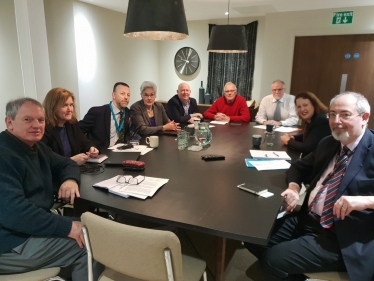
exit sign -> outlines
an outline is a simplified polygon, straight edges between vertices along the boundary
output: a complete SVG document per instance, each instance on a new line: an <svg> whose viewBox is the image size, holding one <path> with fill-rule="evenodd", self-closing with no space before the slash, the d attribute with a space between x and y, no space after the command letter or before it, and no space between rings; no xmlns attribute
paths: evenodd
<svg viewBox="0 0 374 281"><path fill-rule="evenodd" d="M333 25L348 24L352 24L353 20L353 16L354 12L352 11L343 11L341 12L334 12L333 14L332 23Z"/></svg>

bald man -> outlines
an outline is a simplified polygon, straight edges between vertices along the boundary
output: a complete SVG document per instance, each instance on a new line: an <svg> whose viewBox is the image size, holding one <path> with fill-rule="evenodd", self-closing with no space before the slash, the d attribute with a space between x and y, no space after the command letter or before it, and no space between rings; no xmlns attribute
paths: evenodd
<svg viewBox="0 0 374 281"><path fill-rule="evenodd" d="M177 123L183 124L192 123L194 122L194 117L203 118L202 114L199 111L196 100L190 97L191 92L190 87L187 83L181 83L178 87L177 94L172 97L168 102L166 111L169 118Z"/></svg>

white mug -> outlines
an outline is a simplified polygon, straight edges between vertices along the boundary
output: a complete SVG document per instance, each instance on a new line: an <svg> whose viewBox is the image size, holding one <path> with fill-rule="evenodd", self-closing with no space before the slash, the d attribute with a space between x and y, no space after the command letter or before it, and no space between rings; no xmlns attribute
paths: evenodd
<svg viewBox="0 0 374 281"><path fill-rule="evenodd" d="M146 143L149 144L150 147L155 148L159 146L159 137L157 136L151 136L146 138Z"/></svg>

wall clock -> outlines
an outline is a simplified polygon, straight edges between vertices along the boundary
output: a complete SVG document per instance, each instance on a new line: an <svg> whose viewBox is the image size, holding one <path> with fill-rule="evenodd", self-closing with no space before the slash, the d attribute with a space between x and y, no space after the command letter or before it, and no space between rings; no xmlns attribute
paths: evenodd
<svg viewBox="0 0 374 281"><path fill-rule="evenodd" d="M196 72L199 66L200 61L199 57L197 53L193 48L188 47L184 47L180 49L179 49L176 54L174 60L175 69L181 74L184 75L191 75Z"/></svg>

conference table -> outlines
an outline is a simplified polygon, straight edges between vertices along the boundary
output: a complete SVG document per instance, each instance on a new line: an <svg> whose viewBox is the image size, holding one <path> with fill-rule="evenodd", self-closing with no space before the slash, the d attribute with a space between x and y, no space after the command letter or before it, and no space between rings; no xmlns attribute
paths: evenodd
<svg viewBox="0 0 374 281"><path fill-rule="evenodd" d="M80 198L76 200L74 208L78 216L90 206L106 209L122 215L189 230L210 234L216 236L216 265L215 280L223 280L226 238L259 244L266 245L274 223L283 200L280 194L286 187L286 170L278 170L258 171L254 168L248 168L245 163L245 158L250 158L250 149L254 149L252 145L252 134L265 134L263 129L254 128L255 123L244 123L240 125L217 125L210 129L213 135L211 143L201 151L178 150L176 136L161 135L159 141L159 147L141 156L139 160L145 162L146 169L142 172L124 172L121 167L106 167L104 172L97 175L83 174L81 178ZM141 175L169 179L168 183L161 187L153 197L145 200L133 198L125 198L109 193L103 189L91 187L94 183L122 174ZM275 196L264 198L239 189L237 185L244 183L252 183L268 189ZM297 159L300 154L295 151L291 150L281 144L279 137L282 133L276 133L276 140L274 146L268 146L264 143L257 149L286 151L293 159ZM225 160L204 162L200 157L207 154L219 154L225 156ZM195 143L194 138L190 138L190 145Z"/></svg>

